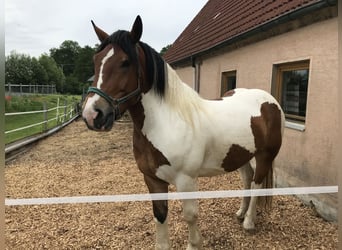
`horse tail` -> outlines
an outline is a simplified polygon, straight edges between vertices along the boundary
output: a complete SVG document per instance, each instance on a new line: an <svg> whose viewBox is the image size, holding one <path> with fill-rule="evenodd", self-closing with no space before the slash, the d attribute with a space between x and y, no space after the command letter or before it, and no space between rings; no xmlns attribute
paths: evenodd
<svg viewBox="0 0 342 250"><path fill-rule="evenodd" d="M257 205L265 211L269 212L272 208L272 204L273 196L271 195L267 196L259 196L257 200ZM262 188L273 188L273 164L272 162L272 166L269 170L268 173L265 177L262 184Z"/></svg>

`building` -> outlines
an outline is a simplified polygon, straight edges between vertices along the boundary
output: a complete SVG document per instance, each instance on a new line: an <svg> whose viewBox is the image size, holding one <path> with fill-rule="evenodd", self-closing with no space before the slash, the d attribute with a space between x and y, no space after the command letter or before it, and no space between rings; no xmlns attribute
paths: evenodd
<svg viewBox="0 0 342 250"><path fill-rule="evenodd" d="M259 1L209 0L208 2L179 36L163 57L177 71L182 80L192 86L203 98L214 99L219 97L228 90L237 87L264 89L273 94L281 105L286 115L286 127L284 133L283 145L275 165L275 182L278 187L330 186L337 185L338 153L338 112L337 108L338 66L338 35L337 0L265 0ZM321 194L319 195L301 195L303 200L314 205L319 213L328 220L337 220L337 194Z"/></svg>

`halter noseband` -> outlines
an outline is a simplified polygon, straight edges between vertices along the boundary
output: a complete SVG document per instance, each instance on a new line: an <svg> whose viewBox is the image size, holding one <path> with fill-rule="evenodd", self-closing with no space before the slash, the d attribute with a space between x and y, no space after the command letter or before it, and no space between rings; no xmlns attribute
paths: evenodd
<svg viewBox="0 0 342 250"><path fill-rule="evenodd" d="M140 94L141 92L141 74L139 64L139 60L138 47L136 47L137 59L137 72L138 78L137 87L135 90L124 96L119 98L114 98L104 92L100 89L96 87L89 87L87 93L87 94L91 93L95 93L99 95L105 99L113 108L114 114L114 118L115 120L120 119L122 115L119 108L120 104L122 104L126 102L133 97Z"/></svg>

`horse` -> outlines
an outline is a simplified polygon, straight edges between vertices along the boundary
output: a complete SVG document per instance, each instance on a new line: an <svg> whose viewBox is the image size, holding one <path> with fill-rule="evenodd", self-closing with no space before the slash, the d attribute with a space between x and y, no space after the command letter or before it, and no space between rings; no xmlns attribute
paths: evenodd
<svg viewBox="0 0 342 250"><path fill-rule="evenodd" d="M128 110L133 122L133 152L138 167L143 175L145 183L150 193L167 193L170 184L174 185L179 192L193 192L198 190L197 177L218 175L237 170L239 171L245 189L271 188L273 184L273 162L281 147L284 124L284 113L275 98L267 92L259 89L233 89L218 100L206 100L181 80L177 74L152 47L141 41L142 29L142 19L137 15L130 31L119 30L110 35L92 23L95 32L101 43L94 56L95 76L93 84L89 89L83 107L82 116L89 129L101 132L111 130L115 122ZM170 249L167 215L168 211L168 200L151 200L156 228L156 249ZM182 200L184 218L188 225L189 236L187 249L200 249L202 245L202 237L197 224L198 216L198 202L195 198ZM248 230L255 230L255 224L257 199L262 197L253 196L243 198L236 216L243 221L243 229ZM269 209L272 196L263 198L265 207ZM256 163L252 167L250 161L254 158Z"/></svg>

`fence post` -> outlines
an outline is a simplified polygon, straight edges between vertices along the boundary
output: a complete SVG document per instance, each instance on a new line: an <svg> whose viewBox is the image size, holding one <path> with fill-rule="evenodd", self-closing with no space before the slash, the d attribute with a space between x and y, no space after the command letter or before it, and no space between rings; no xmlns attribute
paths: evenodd
<svg viewBox="0 0 342 250"><path fill-rule="evenodd" d="M43 104L44 113L43 111L44 117L44 121L43 132L46 131L47 131L47 127L48 117L47 112L48 114L47 110L48 111L47 107L47 103L45 101Z"/></svg>
<svg viewBox="0 0 342 250"><path fill-rule="evenodd" d="M59 96L57 100L56 115L56 126L58 126L59 122L59 100L60 102Z"/></svg>
<svg viewBox="0 0 342 250"><path fill-rule="evenodd" d="M67 108L67 100L64 100L64 118L63 122L66 122Z"/></svg>
<svg viewBox="0 0 342 250"><path fill-rule="evenodd" d="M23 91L22 90L22 83L20 83L20 94L21 96Z"/></svg>

